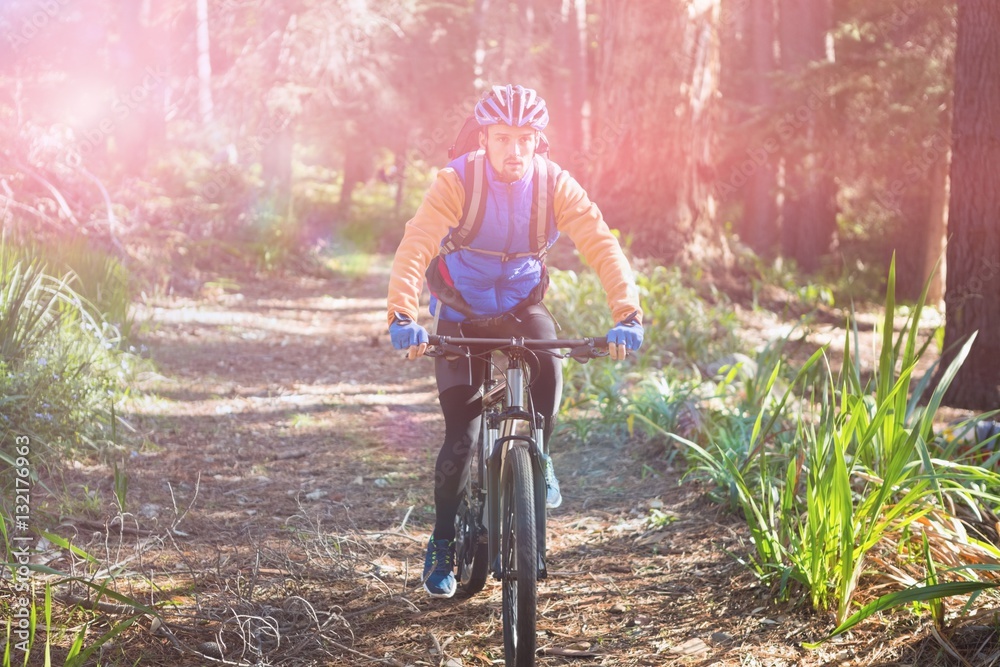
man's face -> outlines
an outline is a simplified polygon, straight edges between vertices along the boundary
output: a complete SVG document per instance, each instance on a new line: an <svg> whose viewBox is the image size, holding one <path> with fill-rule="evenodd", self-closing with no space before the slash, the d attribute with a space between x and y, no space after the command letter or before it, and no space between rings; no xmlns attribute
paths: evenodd
<svg viewBox="0 0 1000 667"><path fill-rule="evenodd" d="M487 126L480 134L480 146L486 149L487 158L503 182L513 182L523 177L534 156L538 141L538 132L530 127L514 127L501 124Z"/></svg>

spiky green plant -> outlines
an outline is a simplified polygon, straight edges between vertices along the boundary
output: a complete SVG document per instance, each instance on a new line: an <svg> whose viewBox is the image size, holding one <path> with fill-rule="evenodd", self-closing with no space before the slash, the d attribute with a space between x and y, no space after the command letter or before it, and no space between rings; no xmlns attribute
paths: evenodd
<svg viewBox="0 0 1000 667"><path fill-rule="evenodd" d="M934 458L927 444L933 437L933 421L943 396L973 342L969 340L931 390L931 371L919 382L913 376L927 344L919 345L918 327L924 298L919 299L897 337L895 333L894 262L889 272L884 316L880 328L881 349L873 375L865 380L858 348L857 326L849 327L843 365L836 376L827 363L824 383L804 382L813 366L826 357L823 349L815 352L773 408L760 410L746 450L682 441L693 459L722 486L727 486L748 523L754 544L753 566L761 576L777 583L781 597L791 595L793 582L804 591L814 608L835 608L838 623L848 622L860 577L869 565L871 552L889 547L899 534L918 534L908 528L956 503L999 505L1000 478L991 471ZM943 594L973 590L942 582L928 587ZM771 394L778 376L777 365L770 375L764 393ZM889 601L918 599L902 593ZM933 562L927 562L927 572L936 572ZM871 613L884 607L877 605L865 608Z"/></svg>

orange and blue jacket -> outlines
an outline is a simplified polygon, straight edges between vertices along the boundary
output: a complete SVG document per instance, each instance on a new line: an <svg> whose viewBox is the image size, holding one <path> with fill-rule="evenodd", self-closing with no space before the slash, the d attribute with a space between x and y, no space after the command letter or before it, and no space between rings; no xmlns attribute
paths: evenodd
<svg viewBox="0 0 1000 667"><path fill-rule="evenodd" d="M463 296L476 317L490 318L505 313L522 301L541 279L541 258L527 251L530 244L528 225L531 210L534 161L524 177L513 183L502 183L487 162L488 199L482 226L478 234L464 247L447 254L444 258L455 287ZM417 322L420 295L427 267L439 253L442 241L461 224L465 195L463 180L465 159L458 158L439 172L414 216L407 223L392 265L387 303L388 323L398 314ZM553 196L552 211L557 235L562 232L569 236L585 260L596 272L607 295L607 302L615 322L622 321L634 313L641 322L642 313L632 271L617 239L610 231L600 211L569 172L559 171ZM441 320L462 321L466 316L440 303L432 296L432 313L439 308Z"/></svg>

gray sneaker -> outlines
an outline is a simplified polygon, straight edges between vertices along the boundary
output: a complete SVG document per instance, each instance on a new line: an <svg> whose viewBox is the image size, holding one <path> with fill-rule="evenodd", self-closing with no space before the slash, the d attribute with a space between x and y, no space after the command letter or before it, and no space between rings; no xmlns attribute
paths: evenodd
<svg viewBox="0 0 1000 667"><path fill-rule="evenodd" d="M543 455L543 466L547 492L546 497L546 508L556 508L561 505L562 499L559 482L555 475L551 457L547 455Z"/></svg>

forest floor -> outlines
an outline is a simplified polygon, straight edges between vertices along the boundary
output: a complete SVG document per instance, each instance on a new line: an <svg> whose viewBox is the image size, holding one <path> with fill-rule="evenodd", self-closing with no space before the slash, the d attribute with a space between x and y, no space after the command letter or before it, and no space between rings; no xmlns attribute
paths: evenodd
<svg viewBox="0 0 1000 667"><path fill-rule="evenodd" d="M424 546L433 523L433 464L442 434L431 361L404 362L384 334L385 266L377 265L363 278L268 277L206 283L187 296L149 298L139 307L140 343L146 346L157 370L144 376L127 410L136 443L126 462L128 483L124 515L117 509L109 466L76 462L56 479L81 506L63 508L62 532L101 561L120 566L119 590L139 600L160 603L165 624L145 617L102 651L102 664L185 665L227 664L476 666L503 664L499 585L493 582L471 599L431 600L420 585ZM550 578L540 583L538 611L538 665L768 665L958 665L932 633L926 615L898 614L809 651L801 647L832 629L832 615L776 603L741 561L751 549L745 522L709 500L698 482L684 481L659 450L635 441L582 443L568 436L553 452L565 502L550 514ZM748 334L767 338L776 321L747 322ZM951 638L966 656L976 656L975 638Z"/></svg>

